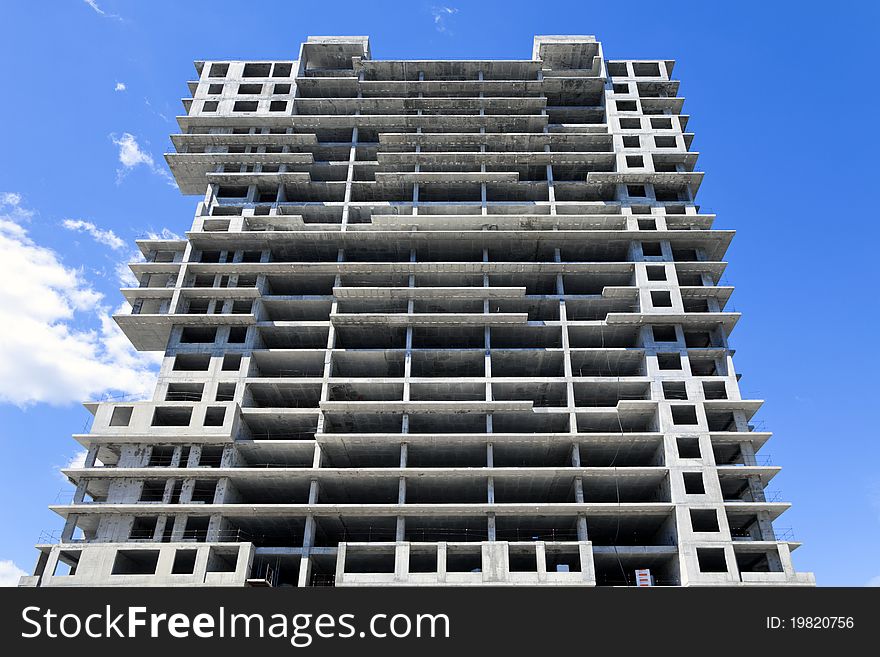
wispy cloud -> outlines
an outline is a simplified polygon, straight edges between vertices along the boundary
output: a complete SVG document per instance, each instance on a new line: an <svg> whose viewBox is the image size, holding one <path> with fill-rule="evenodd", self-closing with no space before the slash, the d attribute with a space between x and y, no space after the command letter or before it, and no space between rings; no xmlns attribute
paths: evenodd
<svg viewBox="0 0 880 657"><path fill-rule="evenodd" d="M127 88L125 83L123 82L116 82L114 90L117 92L121 92L126 90Z"/></svg>
<svg viewBox="0 0 880 657"><path fill-rule="evenodd" d="M173 123L173 120L169 118L166 114L155 109L151 103L148 98L144 97L144 102L149 111L167 123Z"/></svg>
<svg viewBox="0 0 880 657"><path fill-rule="evenodd" d="M123 250L126 246L126 242L120 238L110 229L105 230L99 228L93 223L88 221L75 219L65 219L62 223L63 227L72 231L85 233L91 236L97 243L105 245L114 250Z"/></svg>
<svg viewBox="0 0 880 657"><path fill-rule="evenodd" d="M431 13L436 31L440 33L452 34L447 23L449 22L452 17L460 11L457 8L445 6L431 6Z"/></svg>
<svg viewBox="0 0 880 657"><path fill-rule="evenodd" d="M20 577L29 574L10 560L0 560L0 587L15 587L18 585Z"/></svg>
<svg viewBox="0 0 880 657"><path fill-rule="evenodd" d="M84 0L85 3L99 15L104 18L113 19L123 21L122 17L116 14L110 13L104 10L98 5L97 0Z"/></svg>
<svg viewBox="0 0 880 657"><path fill-rule="evenodd" d="M869 587L880 587L880 575L879 575L872 578L867 582L866 586Z"/></svg>
<svg viewBox="0 0 880 657"><path fill-rule="evenodd" d="M154 240L179 240L184 238L167 228L162 228L161 231L149 231L147 234L147 239Z"/></svg>
<svg viewBox="0 0 880 657"><path fill-rule="evenodd" d="M149 394L155 383L156 356L135 351L112 319L112 309L105 304L103 296L83 276L81 271L65 265L58 253L33 241L25 228L15 217L34 214L21 206L20 194L0 194L0 251L5 255L0 260L0 277L5 283L0 289L0 402L25 407L38 403L61 405L110 393Z"/></svg>
<svg viewBox="0 0 880 657"><path fill-rule="evenodd" d="M157 165L152 155L143 149L133 134L125 132L118 138L114 133L109 136L118 149L118 158L123 168L117 170L117 184L121 183L127 173L138 166L146 166L152 173L165 179L168 184L174 186L174 181L167 170Z"/></svg>

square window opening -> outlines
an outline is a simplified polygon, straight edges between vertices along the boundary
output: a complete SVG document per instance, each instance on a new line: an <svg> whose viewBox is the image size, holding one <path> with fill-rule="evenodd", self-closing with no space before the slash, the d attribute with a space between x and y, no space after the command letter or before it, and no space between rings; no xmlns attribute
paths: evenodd
<svg viewBox="0 0 880 657"><path fill-rule="evenodd" d="M678 353L657 353L658 368L661 370L682 370L681 359L681 355Z"/></svg>
<svg viewBox="0 0 880 657"><path fill-rule="evenodd" d="M158 564L159 550L119 550L116 555L111 575L154 575Z"/></svg>
<svg viewBox="0 0 880 657"><path fill-rule="evenodd" d="M664 399L669 400L686 400L688 399L685 382L681 381L664 381L662 384Z"/></svg>
<svg viewBox="0 0 880 657"><path fill-rule="evenodd" d="M229 67L229 63L215 63L211 65L209 71L209 77L218 78L226 77Z"/></svg>
<svg viewBox="0 0 880 657"><path fill-rule="evenodd" d="M695 406L672 406L671 408L673 423L676 425L694 425L698 424L698 420Z"/></svg>
<svg viewBox="0 0 880 657"><path fill-rule="evenodd" d="M204 426L223 426L226 412L226 407L209 407L206 411L204 421Z"/></svg>
<svg viewBox="0 0 880 657"><path fill-rule="evenodd" d="M110 426L129 426L132 417L133 407L127 406L118 406L113 409L110 421Z"/></svg>
<svg viewBox="0 0 880 657"><path fill-rule="evenodd" d="M247 338L247 327L236 326L238 327L231 327L229 331L229 336L227 342L237 344L244 343Z"/></svg>
<svg viewBox="0 0 880 657"><path fill-rule="evenodd" d="M657 325L652 327L653 338L655 342L676 342L678 340L675 327L667 325Z"/></svg>
<svg viewBox="0 0 880 657"><path fill-rule="evenodd" d="M686 494L705 494L705 488L702 473L698 472L692 472L688 473L682 473L683 481Z"/></svg>
<svg viewBox="0 0 880 657"><path fill-rule="evenodd" d="M717 513L714 509L691 509L690 512L691 525L694 532L719 532L720 530Z"/></svg>
<svg viewBox="0 0 880 657"><path fill-rule="evenodd" d="M643 256L648 257L662 257L662 247L660 242L641 242Z"/></svg>
<svg viewBox="0 0 880 657"><path fill-rule="evenodd" d="M269 77L271 70L271 63L246 63L243 69L243 77Z"/></svg>
<svg viewBox="0 0 880 657"><path fill-rule="evenodd" d="M195 571L196 555L197 557L197 550L187 549L176 549L172 570L172 574L193 574Z"/></svg>
<svg viewBox="0 0 880 657"><path fill-rule="evenodd" d="M643 198L647 196L646 189L644 185L627 185L626 187L627 195L631 197L638 197Z"/></svg>
<svg viewBox="0 0 880 657"><path fill-rule="evenodd" d="M668 291L658 291L655 290L650 293L653 308L667 308L672 307L671 293Z"/></svg>
<svg viewBox="0 0 880 657"><path fill-rule="evenodd" d="M702 456L698 437L676 437L676 444L679 458L687 459L696 458L701 458Z"/></svg>
<svg viewBox="0 0 880 657"><path fill-rule="evenodd" d="M728 572L726 560L723 548L697 548L697 556L700 571L705 573L722 572Z"/></svg>
<svg viewBox="0 0 880 657"><path fill-rule="evenodd" d="M667 279L665 266L659 265L654 266L646 266L647 279L650 281L666 281Z"/></svg>

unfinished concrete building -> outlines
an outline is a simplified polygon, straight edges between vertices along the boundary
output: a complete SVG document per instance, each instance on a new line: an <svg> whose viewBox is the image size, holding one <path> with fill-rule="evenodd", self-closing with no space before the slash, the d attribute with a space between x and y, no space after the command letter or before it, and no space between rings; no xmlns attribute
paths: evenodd
<svg viewBox="0 0 880 657"><path fill-rule="evenodd" d="M115 318L137 349L165 351L153 400L86 404L95 416L90 432L75 437L88 451L84 467L64 471L77 488L72 503L52 507L66 521L59 542L42 544L35 575L21 580L29 586L124 585L360 586L365 585L812 585L813 574L794 572L790 551L798 545L772 523L789 506L764 492L777 471L759 455L770 434L749 424L762 402L741 398L727 338L740 315L724 309L733 288L719 284L732 231L712 229L714 215L701 212L694 198L701 181L671 61L604 60L601 44L589 36L539 36L529 60L376 60L365 37L315 37L302 44L297 61L198 61L168 163L183 193L202 195L186 239L139 241L145 261L131 265L140 286L122 290L133 310Z"/></svg>

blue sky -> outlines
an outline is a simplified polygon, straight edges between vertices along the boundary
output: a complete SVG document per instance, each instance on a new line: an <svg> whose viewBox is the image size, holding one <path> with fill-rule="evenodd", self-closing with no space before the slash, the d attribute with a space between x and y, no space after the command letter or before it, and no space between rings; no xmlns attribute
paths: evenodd
<svg viewBox="0 0 880 657"><path fill-rule="evenodd" d="M58 470L79 452L69 434L82 431L89 417L77 400L150 389L154 357L132 353L107 319L123 300L117 290L136 237L187 230L196 204L170 185L163 158L196 59L292 59L308 34L367 34L375 58L529 58L533 34L592 33L602 40L607 58L673 58L705 179L699 197L703 207L718 213L717 227L737 229L725 280L737 287L731 306L745 315L732 337L744 395L768 400L758 419L776 434L765 450L784 469L771 486L795 505L778 522L805 544L794 555L798 569L815 571L820 585L880 585L880 448L875 411L878 367L875 259L880 243L871 192L876 188L876 31L880 17L876 3L748 2L464 2L269 2L62 0L47 3L6 1L0 8L3 101L0 107L0 355L0 582L32 568L41 531L59 531L62 522L45 507L71 494Z"/></svg>

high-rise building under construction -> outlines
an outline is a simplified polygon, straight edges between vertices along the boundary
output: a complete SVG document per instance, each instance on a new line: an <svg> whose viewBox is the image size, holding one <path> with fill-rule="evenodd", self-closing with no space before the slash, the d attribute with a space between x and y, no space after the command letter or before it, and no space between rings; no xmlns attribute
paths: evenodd
<svg viewBox="0 0 880 657"><path fill-rule="evenodd" d="M167 161L182 193L202 196L185 239L139 241L145 260L131 265L140 285L123 290L132 310L115 318L137 349L165 352L152 400L87 404L95 418L89 433L75 436L88 452L84 466L64 471L77 488L72 503L53 507L66 521L59 542L42 544L35 573L21 585L271 585L813 585L812 574L794 572L790 552L798 544L772 523L789 506L764 491L777 471L759 453L769 435L749 424L762 402L741 398L727 339L740 315L724 309L733 288L719 284L732 231L712 229L713 219L694 202L701 180L670 60L605 60L600 43L590 36L538 36L529 60L373 60L365 37L315 37L302 44L297 61L199 61Z"/></svg>

